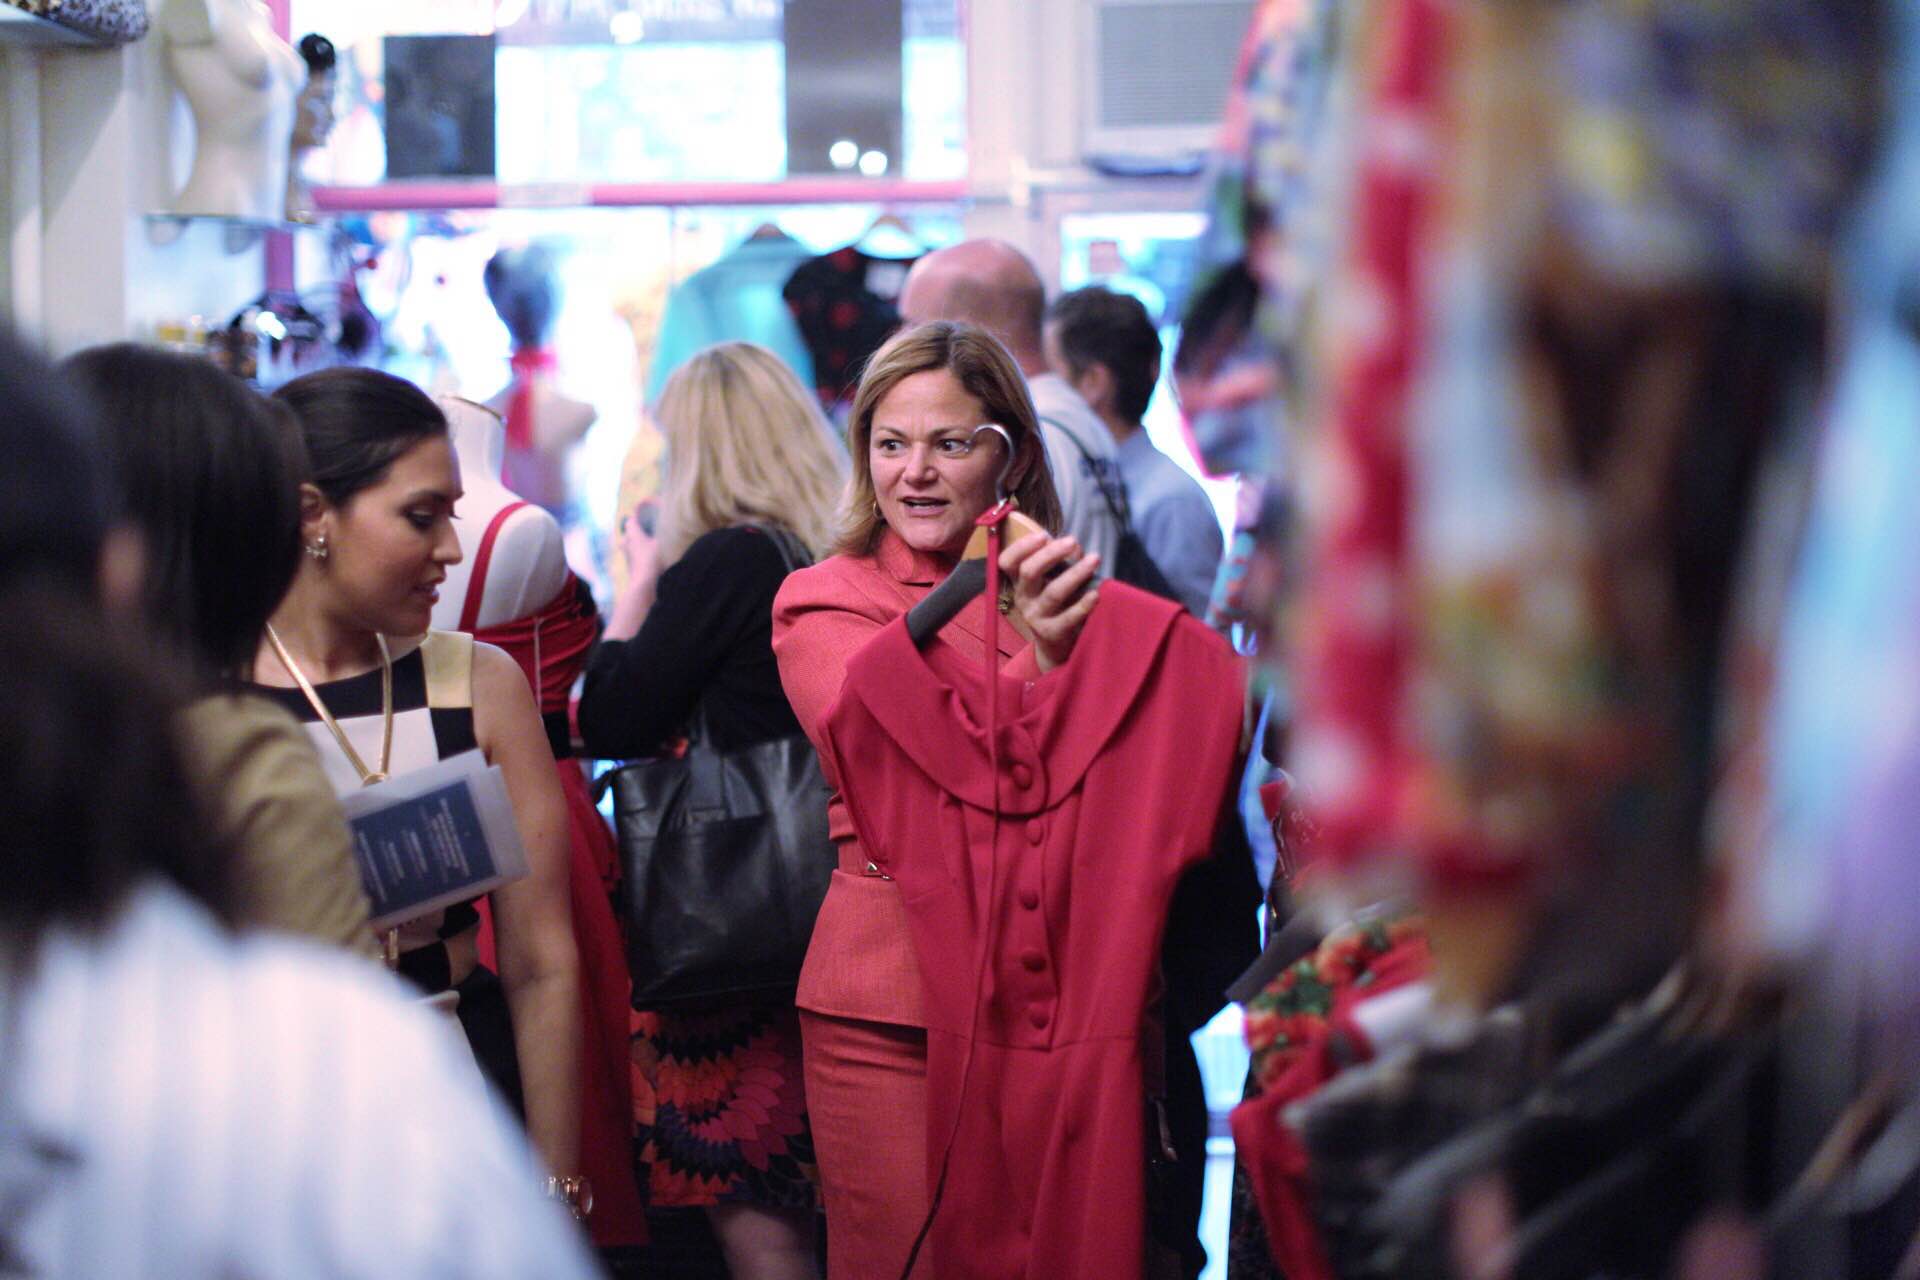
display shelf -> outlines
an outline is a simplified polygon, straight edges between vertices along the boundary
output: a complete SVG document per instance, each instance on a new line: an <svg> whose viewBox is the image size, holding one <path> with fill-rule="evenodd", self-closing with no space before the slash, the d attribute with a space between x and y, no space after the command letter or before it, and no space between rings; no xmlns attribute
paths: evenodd
<svg viewBox="0 0 1920 1280"><path fill-rule="evenodd" d="M21 45L76 48L107 48L106 42L0 1L0 45Z"/></svg>
<svg viewBox="0 0 1920 1280"><path fill-rule="evenodd" d="M228 253L242 252L260 244L271 234L288 238L276 242L289 244L291 236L320 234L337 244L348 239L345 233L332 218L315 222L303 222L205 214L150 212L145 217L150 242L157 245L169 245L181 240L192 226L222 228L225 248Z"/></svg>
<svg viewBox="0 0 1920 1280"><path fill-rule="evenodd" d="M344 234L332 219L311 222L252 218L223 215L176 212L151 212L145 215L149 227L182 227L195 224L215 225L241 231L296 233L304 234L321 233L336 236Z"/></svg>
<svg viewBox="0 0 1920 1280"><path fill-rule="evenodd" d="M486 180L402 180L362 187L316 185L313 189L314 204L324 212L340 213L400 210L523 208L597 208L826 204L869 204L896 205L962 202L969 194L963 180L923 181L827 177L803 177L774 182L703 182L503 184Z"/></svg>

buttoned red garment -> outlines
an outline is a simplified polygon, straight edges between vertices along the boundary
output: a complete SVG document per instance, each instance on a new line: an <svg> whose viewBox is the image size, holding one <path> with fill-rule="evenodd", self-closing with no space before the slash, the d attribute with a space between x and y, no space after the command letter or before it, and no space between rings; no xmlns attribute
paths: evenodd
<svg viewBox="0 0 1920 1280"><path fill-rule="evenodd" d="M929 1187L952 1134L951 1168L928 1246L941 1277L1139 1277L1145 1240L1141 1029L1168 903L1182 871L1206 856L1237 755L1243 693L1241 664L1222 640L1176 605L1118 583L1106 583L1069 662L1035 680L1000 676L998 778L987 747L985 670L939 646L917 650L900 619L890 623L853 657L824 733L836 776L853 781L843 796L867 855L898 881L921 971L928 1033Z"/></svg>

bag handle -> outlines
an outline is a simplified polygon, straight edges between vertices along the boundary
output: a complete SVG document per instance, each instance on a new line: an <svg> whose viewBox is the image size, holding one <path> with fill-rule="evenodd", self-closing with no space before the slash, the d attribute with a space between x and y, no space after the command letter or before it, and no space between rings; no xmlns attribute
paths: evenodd
<svg viewBox="0 0 1920 1280"><path fill-rule="evenodd" d="M1101 463L1073 431L1063 422L1051 416L1039 415L1041 423L1052 425L1068 438L1089 465L1096 487L1122 532L1132 532L1130 506L1123 481L1111 485L1102 470ZM1115 485L1119 488L1116 497Z"/></svg>
<svg viewBox="0 0 1920 1280"><path fill-rule="evenodd" d="M725 811L724 779L719 753L712 745L705 699L703 695L696 703L689 720L687 756L690 805L694 811ZM805 547L791 531L780 525L748 522L738 527L753 528L770 539L789 574L813 563Z"/></svg>

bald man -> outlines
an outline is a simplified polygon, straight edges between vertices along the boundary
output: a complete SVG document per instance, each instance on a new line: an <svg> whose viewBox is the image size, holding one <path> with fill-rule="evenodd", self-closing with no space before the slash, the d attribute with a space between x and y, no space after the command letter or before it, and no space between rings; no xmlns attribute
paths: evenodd
<svg viewBox="0 0 1920 1280"><path fill-rule="evenodd" d="M1065 532L1075 536L1086 551L1100 555L1102 575L1111 571L1121 527L1118 510L1124 500L1113 435L1073 387L1049 367L1042 342L1045 289L1031 261L1014 246L998 240L974 239L938 250L919 259L910 271L897 303L903 319L910 326L940 319L974 324L996 335L1025 375L1038 413L1053 479L1061 500Z"/></svg>

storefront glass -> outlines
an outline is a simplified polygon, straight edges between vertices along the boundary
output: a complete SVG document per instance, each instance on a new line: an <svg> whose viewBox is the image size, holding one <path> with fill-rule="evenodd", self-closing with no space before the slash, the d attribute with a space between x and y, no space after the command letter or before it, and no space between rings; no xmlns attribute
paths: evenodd
<svg viewBox="0 0 1920 1280"><path fill-rule="evenodd" d="M564 184L696 181L776 182L789 174L784 0L295 0L290 9L293 38L313 31L333 41L339 56L338 120L331 143L308 160L307 176L318 185L364 186L423 172L416 157L389 157L388 143L433 149L465 130L491 128L492 179L504 184ZM959 39L956 0L903 0L900 15L900 92L896 106L899 156L861 145L832 162L850 176L942 181L965 174L965 58ZM478 43L478 56L492 59L492 85L436 82L422 67L467 65L475 51L456 48L462 38ZM471 119L476 102L487 104L491 124ZM405 55L407 81L387 63Z"/></svg>

